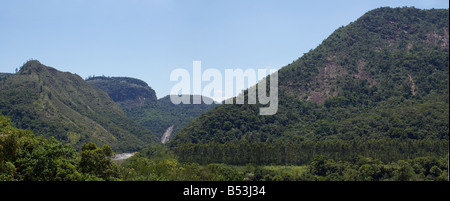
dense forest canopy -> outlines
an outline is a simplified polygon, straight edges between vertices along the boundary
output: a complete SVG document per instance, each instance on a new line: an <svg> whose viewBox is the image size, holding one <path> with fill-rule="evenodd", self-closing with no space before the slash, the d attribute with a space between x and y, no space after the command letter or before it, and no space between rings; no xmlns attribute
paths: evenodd
<svg viewBox="0 0 450 201"><path fill-rule="evenodd" d="M448 177L448 157L419 157L413 159L384 163L379 160L368 157L356 156L349 161L334 160L317 154L307 166L262 166L254 164L248 164L244 166L236 166L212 163L205 165L189 162L179 162L169 148L162 145L154 146L142 150L136 155L119 165L110 159L114 153L109 145L98 147L92 142L83 145L78 153L70 144L64 144L52 137L35 136L30 130L24 130L15 128L7 117L0 115L0 181L136 181L270 181L324 181L328 180L361 181L400 180L404 181L413 180L440 180L445 181Z"/></svg>

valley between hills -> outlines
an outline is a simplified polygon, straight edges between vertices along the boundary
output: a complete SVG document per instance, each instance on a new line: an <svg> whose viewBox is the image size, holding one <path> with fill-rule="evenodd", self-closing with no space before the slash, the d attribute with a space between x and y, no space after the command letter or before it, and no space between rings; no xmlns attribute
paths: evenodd
<svg viewBox="0 0 450 201"><path fill-rule="evenodd" d="M388 8L382 7L368 12L353 22L336 30L318 46L278 71L278 112L274 115L259 115L260 104L172 104L169 95L158 99L154 90L143 81L135 78L101 76L84 79L73 72L63 72L34 60L26 61L16 73L0 73L0 181L236 181L448 181L449 130L449 9ZM118 153L135 153L127 159L119 162L111 160ZM248 101L248 89L243 95Z"/></svg>

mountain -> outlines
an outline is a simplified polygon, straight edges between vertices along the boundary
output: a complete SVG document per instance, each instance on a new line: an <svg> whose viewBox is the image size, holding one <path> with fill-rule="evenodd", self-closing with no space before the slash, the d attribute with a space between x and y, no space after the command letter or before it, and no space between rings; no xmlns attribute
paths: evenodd
<svg viewBox="0 0 450 201"><path fill-rule="evenodd" d="M147 101L154 103L157 101L156 93L153 89L148 86L148 84L141 80L132 78L122 77L92 77L86 80L89 83L101 89L107 93L115 102L120 104L122 107L129 108L141 106Z"/></svg>
<svg viewBox="0 0 450 201"><path fill-rule="evenodd" d="M103 90L117 103L118 103L128 116L129 117L141 125L148 129L158 137L161 137L166 130L173 126L173 136L177 131L185 126L191 121L198 117L203 113L215 106L215 104L208 105L203 103L195 105L191 104L182 104L176 105L171 102L169 95L159 99L156 98L155 92L148 84L141 80L133 78L121 77L105 77L92 77L85 80L89 83ZM190 96L192 102L194 96ZM209 97L203 97L204 99Z"/></svg>
<svg viewBox="0 0 450 201"><path fill-rule="evenodd" d="M151 132L129 119L117 104L103 91L91 85L75 74L67 72L61 72L51 67L46 66L35 60L30 60L22 66L20 70L15 74L2 81L0 88L0 110L2 114L10 117L15 126L22 129L32 129L36 135L52 136L64 143L71 143L78 149L83 144L91 141L97 144L108 144L116 151L135 151L151 144L158 140Z"/></svg>
<svg viewBox="0 0 450 201"><path fill-rule="evenodd" d="M349 160L357 154L368 156L385 161L402 160L414 156L433 155L440 156L448 154L449 110L449 15L448 10L440 9L423 10L406 7L402 8L381 8L373 10L346 26L340 27L317 47L278 71L279 95L279 103L278 112L271 116L259 116L260 105L220 105L210 110L181 130L169 144L182 161L193 161L201 163L221 162L236 164L256 163L261 164L304 164L312 160L314 155L321 154L336 160Z"/></svg>

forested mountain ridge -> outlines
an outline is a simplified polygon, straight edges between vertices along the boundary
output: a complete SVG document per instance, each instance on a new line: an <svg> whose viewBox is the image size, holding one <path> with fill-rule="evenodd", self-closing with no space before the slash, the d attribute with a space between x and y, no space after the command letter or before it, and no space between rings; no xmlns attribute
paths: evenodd
<svg viewBox="0 0 450 201"><path fill-rule="evenodd" d="M354 82L361 82L360 85L376 86L377 94L384 93L377 88L392 89L385 97L376 96L365 99L385 100L389 96L427 95L432 89L443 93L448 79L444 73L449 70L445 55L448 51L449 39L448 10L421 10L413 8L380 8L371 11L362 16L358 20L338 29L316 48L297 60L280 70L280 89L290 95L294 95L301 99L312 100L323 104L326 99L339 95L349 96L345 89L347 80ZM414 84L416 89L411 89Z"/></svg>
<svg viewBox="0 0 450 201"><path fill-rule="evenodd" d="M280 163L301 164L310 161L314 154L322 154L335 159L352 158L351 154L341 154L348 152L378 158L385 157L386 161L404 159L412 156L448 154L449 110L448 85L449 79L449 17L448 10L440 9L423 10L403 7L405 8L381 8L370 11L355 21L338 29L318 46L295 61L279 70L279 105L277 114L270 116L258 116L259 105L221 105L207 112L180 131L170 144L181 160L203 162L229 162L235 164L243 164L250 162L265 164L270 163ZM438 148L431 152L421 150L426 147ZM373 149L378 146L383 146L384 151ZM406 149L393 151L402 146L410 147ZM240 154L239 161L231 157ZM389 159L388 154L399 157Z"/></svg>
<svg viewBox="0 0 450 201"><path fill-rule="evenodd" d="M35 60L30 60L22 66L19 72L2 81L0 87L0 110L2 114L10 116L13 123L19 128L33 130L37 135L52 136L64 143L71 143L77 148L81 148L81 145L91 141L99 145L107 144L117 151L136 151L157 141L151 132L129 119L117 104L103 91L89 84L76 74L61 72L51 67L46 66Z"/></svg>
<svg viewBox="0 0 450 201"><path fill-rule="evenodd" d="M92 77L85 80L89 83L103 90L117 103L118 103L128 116L129 117L141 125L148 129L158 137L161 137L168 127L174 126L173 135L180 129L184 127L191 121L198 117L203 113L215 106L215 104L208 105L203 103L201 104L182 104L176 105L171 102L170 95L157 99L155 92L148 84L141 80L135 78L119 77ZM190 96L192 101L193 95ZM208 97L203 97L204 99Z"/></svg>

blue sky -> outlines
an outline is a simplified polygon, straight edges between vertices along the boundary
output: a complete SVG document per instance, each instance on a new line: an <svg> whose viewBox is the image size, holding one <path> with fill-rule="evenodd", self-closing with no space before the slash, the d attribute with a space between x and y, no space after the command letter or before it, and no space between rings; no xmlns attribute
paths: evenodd
<svg viewBox="0 0 450 201"><path fill-rule="evenodd" d="M202 60L202 69L215 68L222 70L226 68L273 68L278 69L290 63L318 45L336 29L355 20L367 11L384 6L396 7L409 6L426 9L435 8L449 8L448 0L377 0L311 1L289 0L270 1L266 0L104 0L0 0L0 72L12 72L30 58L37 59L46 65L77 74L84 78L90 75L123 76L139 78L147 82L157 93L158 98L164 97L177 82L170 82L170 73L177 68L192 69L193 60Z"/></svg>

